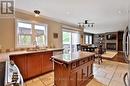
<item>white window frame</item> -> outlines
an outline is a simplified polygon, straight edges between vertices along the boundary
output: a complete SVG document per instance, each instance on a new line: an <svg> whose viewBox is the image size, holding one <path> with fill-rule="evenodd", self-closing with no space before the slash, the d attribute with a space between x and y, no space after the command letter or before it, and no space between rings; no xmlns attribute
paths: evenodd
<svg viewBox="0 0 130 86"><path fill-rule="evenodd" d="M92 44L93 43L93 38L92 38L92 35L89 34L85 34L85 39L84 39L85 41L84 42L85 42L85 44ZM88 40L87 39L88 43L86 43L86 36L88 36ZM90 41L90 38L89 37L91 36L91 41ZM90 43L91 42L91 43Z"/></svg>
<svg viewBox="0 0 130 86"><path fill-rule="evenodd" d="M46 24L41 23L29 20L20 19L16 19L15 22L15 48L24 48L35 47L33 45L33 41L36 39L33 38L34 36L34 32L33 31L35 30L34 26L36 25L45 26L46 29L45 30L46 35L45 40L46 40L45 43L46 45L44 46L48 46L48 25ZM23 45L21 46L17 44L18 42L17 43L18 39L17 37L19 36L17 34L18 22L27 23L32 25L32 39L32 44L28 46Z"/></svg>

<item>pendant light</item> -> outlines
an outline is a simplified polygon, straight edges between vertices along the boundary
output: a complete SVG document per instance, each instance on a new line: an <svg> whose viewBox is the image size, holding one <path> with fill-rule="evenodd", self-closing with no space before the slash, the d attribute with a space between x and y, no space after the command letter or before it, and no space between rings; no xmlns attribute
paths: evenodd
<svg viewBox="0 0 130 86"><path fill-rule="evenodd" d="M38 10L34 10L35 16L36 17L38 17L40 13L40 11Z"/></svg>

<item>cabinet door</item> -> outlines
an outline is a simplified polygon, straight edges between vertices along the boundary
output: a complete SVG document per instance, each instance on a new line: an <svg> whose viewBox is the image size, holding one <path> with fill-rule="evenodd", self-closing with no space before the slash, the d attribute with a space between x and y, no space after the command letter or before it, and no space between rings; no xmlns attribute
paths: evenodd
<svg viewBox="0 0 130 86"><path fill-rule="evenodd" d="M77 86L80 86L83 80L82 71L83 71L81 67L80 69L77 70Z"/></svg>
<svg viewBox="0 0 130 86"><path fill-rule="evenodd" d="M86 81L88 76L88 68L89 68L87 64L85 64L85 65L82 70L83 70L82 73L83 77L83 81Z"/></svg>
<svg viewBox="0 0 130 86"><path fill-rule="evenodd" d="M72 72L70 76L70 85L68 86L77 86L77 72Z"/></svg>
<svg viewBox="0 0 130 86"><path fill-rule="evenodd" d="M91 77L93 73L93 61L90 61L88 65L88 69L89 67L88 72L88 77Z"/></svg>
<svg viewBox="0 0 130 86"><path fill-rule="evenodd" d="M29 79L30 78L38 75L42 73L42 57L40 53L36 53L34 54L28 54L27 57L27 67L28 71L27 69L28 75Z"/></svg>
<svg viewBox="0 0 130 86"><path fill-rule="evenodd" d="M42 73L48 72L52 70L53 70L53 64L51 60L50 59L53 54L53 52L44 52L42 58Z"/></svg>

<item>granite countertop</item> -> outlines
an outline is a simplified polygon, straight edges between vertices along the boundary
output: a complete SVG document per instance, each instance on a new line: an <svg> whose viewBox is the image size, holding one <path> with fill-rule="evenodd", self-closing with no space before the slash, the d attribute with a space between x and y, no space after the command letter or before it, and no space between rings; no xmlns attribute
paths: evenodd
<svg viewBox="0 0 130 86"><path fill-rule="evenodd" d="M53 56L51 57L55 59L55 60L63 62L68 64L81 59L89 57L95 55L95 53L89 52L80 51L78 52L77 52L69 54L62 54Z"/></svg>
<svg viewBox="0 0 130 86"><path fill-rule="evenodd" d="M46 48L48 49L44 49L32 50L34 49L30 50L21 51L11 52L10 51L9 55L15 55L28 54L41 52L54 51L64 50L62 49L64 48Z"/></svg>
<svg viewBox="0 0 130 86"><path fill-rule="evenodd" d="M0 53L0 62L4 61L9 60L9 56L12 55L17 55L28 54L41 52L54 51L64 50L62 49L64 48L48 48L46 49L45 49L41 50L43 49L37 50L28 50L20 51L16 51L5 53Z"/></svg>

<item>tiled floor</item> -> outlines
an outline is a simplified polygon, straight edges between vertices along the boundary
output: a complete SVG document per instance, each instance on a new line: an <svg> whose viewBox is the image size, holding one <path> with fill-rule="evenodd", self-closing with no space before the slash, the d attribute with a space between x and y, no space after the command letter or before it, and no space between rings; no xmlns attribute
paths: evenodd
<svg viewBox="0 0 130 86"><path fill-rule="evenodd" d="M112 61L104 60L102 64L98 65L100 64L94 63L94 79L93 79L85 86L124 86L123 81L123 77L125 73L126 73L128 68L127 67L128 65L124 63L116 62ZM41 76L29 81L25 82L25 86L53 86L54 80L53 82L54 78L54 73L52 72L50 73L49 73L45 75Z"/></svg>

